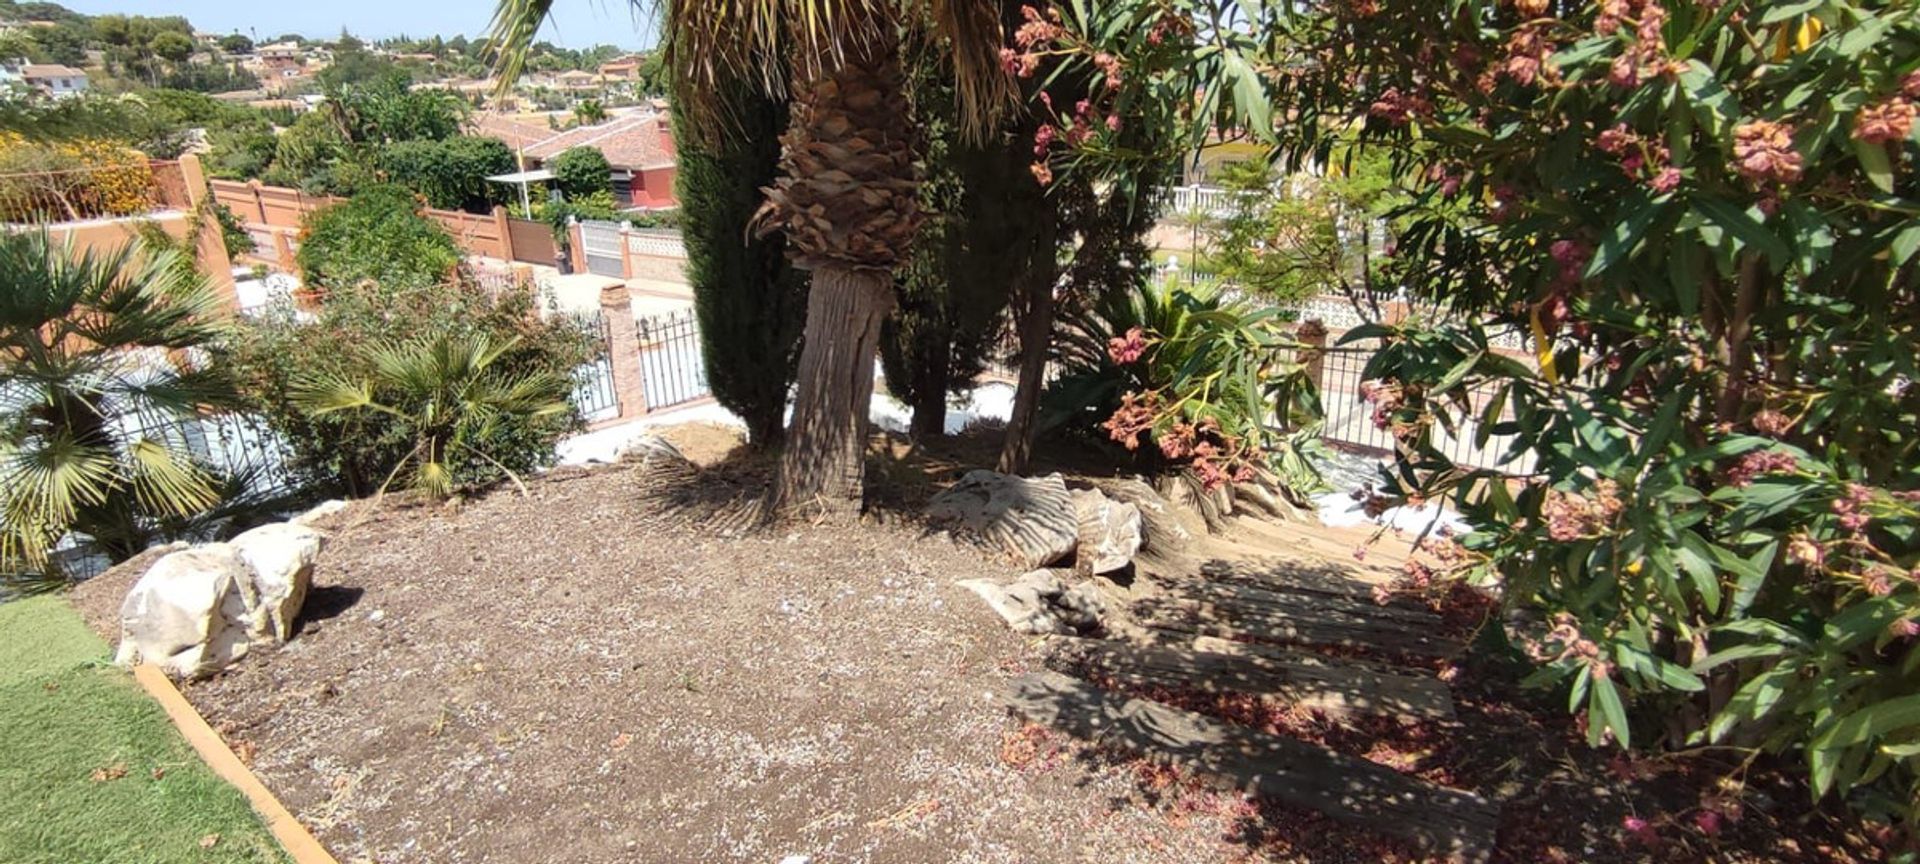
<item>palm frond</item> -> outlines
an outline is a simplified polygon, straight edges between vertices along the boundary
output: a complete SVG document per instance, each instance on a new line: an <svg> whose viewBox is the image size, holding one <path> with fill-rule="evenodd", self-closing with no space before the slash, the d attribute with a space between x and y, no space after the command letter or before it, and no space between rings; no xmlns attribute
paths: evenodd
<svg viewBox="0 0 1920 864"><path fill-rule="evenodd" d="M207 472L164 444L151 438L142 438L131 443L126 450L130 458L132 489L135 499L145 512L161 515L184 517L213 506L219 501L213 478Z"/></svg>

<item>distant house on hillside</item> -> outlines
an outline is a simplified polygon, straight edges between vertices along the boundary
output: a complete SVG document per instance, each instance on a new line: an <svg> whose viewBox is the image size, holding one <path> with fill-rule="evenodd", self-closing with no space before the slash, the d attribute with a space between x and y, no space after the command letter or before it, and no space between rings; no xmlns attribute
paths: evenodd
<svg viewBox="0 0 1920 864"><path fill-rule="evenodd" d="M594 74L580 70L569 70L554 77L555 85L561 88L571 90L591 89L600 85Z"/></svg>
<svg viewBox="0 0 1920 864"><path fill-rule="evenodd" d="M16 83L32 89L52 98L65 98L80 95L88 90L89 83L87 74L81 70L59 64L34 64L21 62L0 65L0 83Z"/></svg>
<svg viewBox="0 0 1920 864"><path fill-rule="evenodd" d="M600 149L611 167L609 183L617 204L625 209L657 210L677 208L673 187L677 156L667 113L649 109L623 114L604 123L556 132L527 122L495 114L477 115L471 122L478 134L499 138L523 156L526 170L534 170L560 153L579 145Z"/></svg>
<svg viewBox="0 0 1920 864"><path fill-rule="evenodd" d="M599 65L597 69L599 76L605 81L636 81L639 77L639 70L641 59L640 55L629 54Z"/></svg>

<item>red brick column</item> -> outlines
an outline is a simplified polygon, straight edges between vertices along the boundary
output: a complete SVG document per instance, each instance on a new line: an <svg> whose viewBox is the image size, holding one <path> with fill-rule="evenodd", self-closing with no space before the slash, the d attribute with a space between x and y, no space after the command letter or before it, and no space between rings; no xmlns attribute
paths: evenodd
<svg viewBox="0 0 1920 864"><path fill-rule="evenodd" d="M608 345L614 388L620 407L619 419L636 418L647 411L637 334L629 290L623 283L601 288L600 307L608 338Z"/></svg>
<svg viewBox="0 0 1920 864"><path fill-rule="evenodd" d="M1301 351L1307 375L1317 388L1324 376L1328 330L1320 319L1314 318L1301 323L1294 333L1295 338L1309 347Z"/></svg>
<svg viewBox="0 0 1920 864"><path fill-rule="evenodd" d="M500 238L500 244L503 259L509 262L515 261L516 257L506 209L502 206L497 205L492 208L491 214L497 232Z"/></svg>
<svg viewBox="0 0 1920 864"><path fill-rule="evenodd" d="M227 252L221 227L211 210L214 205L208 201L211 195L198 155L186 154L180 158L179 163L190 207L195 208L207 207L196 241L196 256L201 269L208 277L215 290L224 297L230 310L239 311L239 302L235 281L232 275L233 263Z"/></svg>

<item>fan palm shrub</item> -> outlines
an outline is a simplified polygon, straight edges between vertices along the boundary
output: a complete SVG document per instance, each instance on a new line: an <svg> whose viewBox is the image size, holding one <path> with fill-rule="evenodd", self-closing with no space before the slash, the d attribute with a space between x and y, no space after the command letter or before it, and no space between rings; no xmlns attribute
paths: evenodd
<svg viewBox="0 0 1920 864"><path fill-rule="evenodd" d="M79 251L42 233L0 234L0 390L0 573L45 574L50 570L49 553L71 531L91 536L107 557L121 561L144 548L162 520L187 518L218 503L218 481L184 450L182 439L155 431L233 401L228 382L200 359L198 349L215 340L223 328L220 297L172 249L154 249L136 241L109 252Z"/></svg>
<svg viewBox="0 0 1920 864"><path fill-rule="evenodd" d="M694 135L711 142L725 133L722 80L754 80L767 92L792 96L781 167L756 221L761 232L784 232L794 264L813 273L794 411L777 486L778 500L847 513L862 502L866 422L881 323L894 306L894 275L921 222L915 127L910 117L900 53L903 31L926 24L950 45L961 128L978 137L1012 98L1014 81L1000 66L1003 5L985 0L669 0L663 11L669 65L676 67L674 99L688 109ZM502 54L501 81L516 80L553 0L500 0L493 24L493 42Z"/></svg>
<svg viewBox="0 0 1920 864"><path fill-rule="evenodd" d="M434 499L481 487L504 477L520 485L520 473L539 463L538 451L525 447L524 434L542 425L565 427L573 416L569 379L545 369L511 371L506 360L520 340L516 335L500 341L485 333L421 337L397 344L374 344L361 349L366 371L361 374L319 373L300 383L294 399L313 415L382 414L404 433L407 447L389 469L381 491L399 479L418 492Z"/></svg>
<svg viewBox="0 0 1920 864"><path fill-rule="evenodd" d="M598 337L565 316L541 316L530 291L493 292L467 281L390 285L365 281L330 290L311 312L284 311L246 321L229 341L223 362L232 369L250 409L263 416L292 451L290 465L305 483L338 494L365 497L386 488L397 466L410 462L427 426L416 406L422 397L395 392L377 360L429 336L461 345L483 340L489 347L485 374L493 379L567 379L600 348ZM580 427L576 412L500 412L483 425L469 428L486 433L471 445L518 473L551 461L556 440ZM323 382L369 383L372 400L398 413L362 406L318 412L305 397ZM503 479L507 476L481 459L456 463L454 487L465 490ZM485 412L491 400L476 398Z"/></svg>

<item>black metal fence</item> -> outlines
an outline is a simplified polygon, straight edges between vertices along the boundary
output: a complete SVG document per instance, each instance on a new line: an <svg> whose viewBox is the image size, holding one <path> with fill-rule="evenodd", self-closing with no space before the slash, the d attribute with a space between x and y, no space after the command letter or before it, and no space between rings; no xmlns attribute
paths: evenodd
<svg viewBox="0 0 1920 864"><path fill-rule="evenodd" d="M578 324L598 338L599 349L594 359L575 370L572 400L584 419L591 422L620 416L621 409L614 381L611 356L613 348L608 322L597 312L578 317Z"/></svg>
<svg viewBox="0 0 1920 864"><path fill-rule="evenodd" d="M647 411L656 411L708 397L710 392L703 360L698 322L691 309L642 319L637 322L636 332Z"/></svg>
<svg viewBox="0 0 1920 864"><path fill-rule="evenodd" d="M1364 370L1375 348L1364 341L1327 352L1320 382L1322 404L1325 411L1324 438L1337 443L1390 454L1396 445L1391 430L1374 424L1375 405L1366 401L1362 385L1366 380ZM1484 411L1497 392L1492 384L1471 390L1468 401L1469 411L1453 411L1454 429L1450 432L1436 422L1432 431L1432 444L1457 465L1515 471L1530 471L1534 456L1528 452L1509 462L1501 461L1515 436L1491 434L1483 446L1476 443ZM1501 420L1512 420L1511 407L1503 409Z"/></svg>

